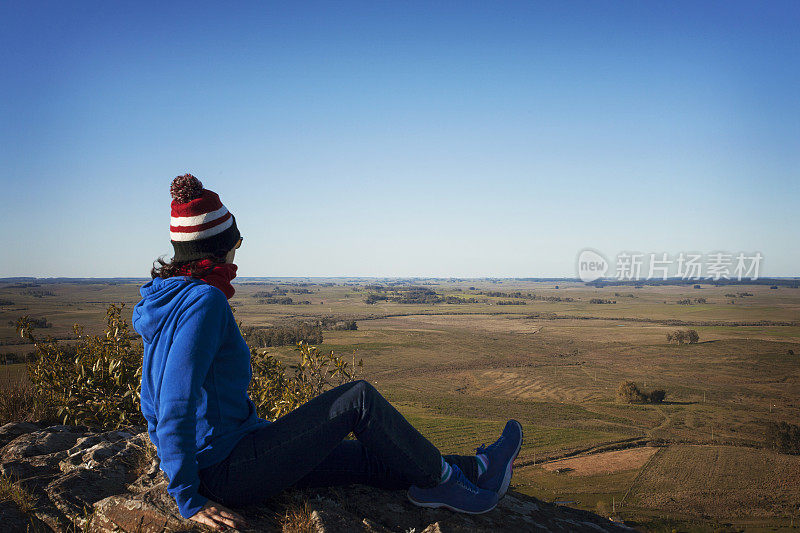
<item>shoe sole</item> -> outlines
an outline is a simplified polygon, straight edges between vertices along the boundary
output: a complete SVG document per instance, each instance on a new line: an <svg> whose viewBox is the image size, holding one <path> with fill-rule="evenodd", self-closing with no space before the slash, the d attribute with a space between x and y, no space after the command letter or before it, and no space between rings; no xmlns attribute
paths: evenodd
<svg viewBox="0 0 800 533"><path fill-rule="evenodd" d="M415 500L408 494L407 495L408 500L415 505L420 507L433 508L445 508L457 512L476 515L477 514L483 514L492 510L496 507L497 503L496 503L489 508L485 510L481 511L472 511L456 508L446 504L442 503L427 503L419 502Z"/></svg>
<svg viewBox="0 0 800 533"><path fill-rule="evenodd" d="M516 459L521 448L523 437L523 430L521 424L517 422L520 432L520 437L518 445L516 450L512 458L508 463L504 477L500 487L497 493L500 498L504 496L509 486L512 477L513 465L514 460Z"/></svg>

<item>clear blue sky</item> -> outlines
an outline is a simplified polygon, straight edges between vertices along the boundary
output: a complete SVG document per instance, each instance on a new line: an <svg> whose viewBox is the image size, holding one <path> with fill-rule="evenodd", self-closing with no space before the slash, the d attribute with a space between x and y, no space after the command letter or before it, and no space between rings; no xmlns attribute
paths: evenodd
<svg viewBox="0 0 800 533"><path fill-rule="evenodd" d="M589 246L612 256L620 251L669 252L760 251L764 256L762 275L800 276L800 4L796 2L317 2L254 3L38 2L25 0L0 3L0 177L3 193L0 276L147 276L155 257L172 253L169 237L169 182L177 174L194 173L233 211L245 241L236 258L241 276L574 276L577 252Z"/></svg>

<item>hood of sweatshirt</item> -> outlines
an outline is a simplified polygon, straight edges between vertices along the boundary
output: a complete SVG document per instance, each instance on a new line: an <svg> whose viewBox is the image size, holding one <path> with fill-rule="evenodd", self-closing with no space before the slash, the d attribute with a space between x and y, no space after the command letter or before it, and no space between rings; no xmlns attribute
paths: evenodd
<svg viewBox="0 0 800 533"><path fill-rule="evenodd" d="M132 325L135 331L148 343L153 343L165 323L173 319L175 314L180 312L186 298L190 297L191 289L199 284L206 284L204 281L186 276L177 276L165 279L157 277L148 282L139 289L142 300L135 305L132 314Z"/></svg>

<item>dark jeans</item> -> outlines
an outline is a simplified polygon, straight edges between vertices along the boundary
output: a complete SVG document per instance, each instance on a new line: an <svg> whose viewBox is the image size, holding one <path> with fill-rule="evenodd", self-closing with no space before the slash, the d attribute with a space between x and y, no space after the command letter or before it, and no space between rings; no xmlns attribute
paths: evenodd
<svg viewBox="0 0 800 533"><path fill-rule="evenodd" d="M414 484L424 488L434 486L440 481L442 456L437 448L426 439L367 381L360 380L341 385L323 393L270 424L244 436L225 460L199 471L201 483L200 493L221 504L236 507L259 502L276 495L285 489L342 485L358 483L389 489L405 489ZM477 464L474 456L444 455L444 459L452 465L457 465L474 484L477 478ZM344 439L352 431L358 440Z"/></svg>

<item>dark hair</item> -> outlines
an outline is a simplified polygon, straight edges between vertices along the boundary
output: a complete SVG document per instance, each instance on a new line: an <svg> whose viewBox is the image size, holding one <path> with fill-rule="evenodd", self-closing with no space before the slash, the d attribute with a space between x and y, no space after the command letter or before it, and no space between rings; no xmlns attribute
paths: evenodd
<svg viewBox="0 0 800 533"><path fill-rule="evenodd" d="M225 263L227 253L222 255L212 255L205 258L187 261L174 261L166 262L160 257L154 262L154 266L151 270L151 278L159 277L164 279L181 275L188 275L195 278L202 278L213 269L216 265ZM213 263L210 265L200 265L199 263L209 258ZM161 266L156 266L157 261ZM185 273L187 268L188 274Z"/></svg>

